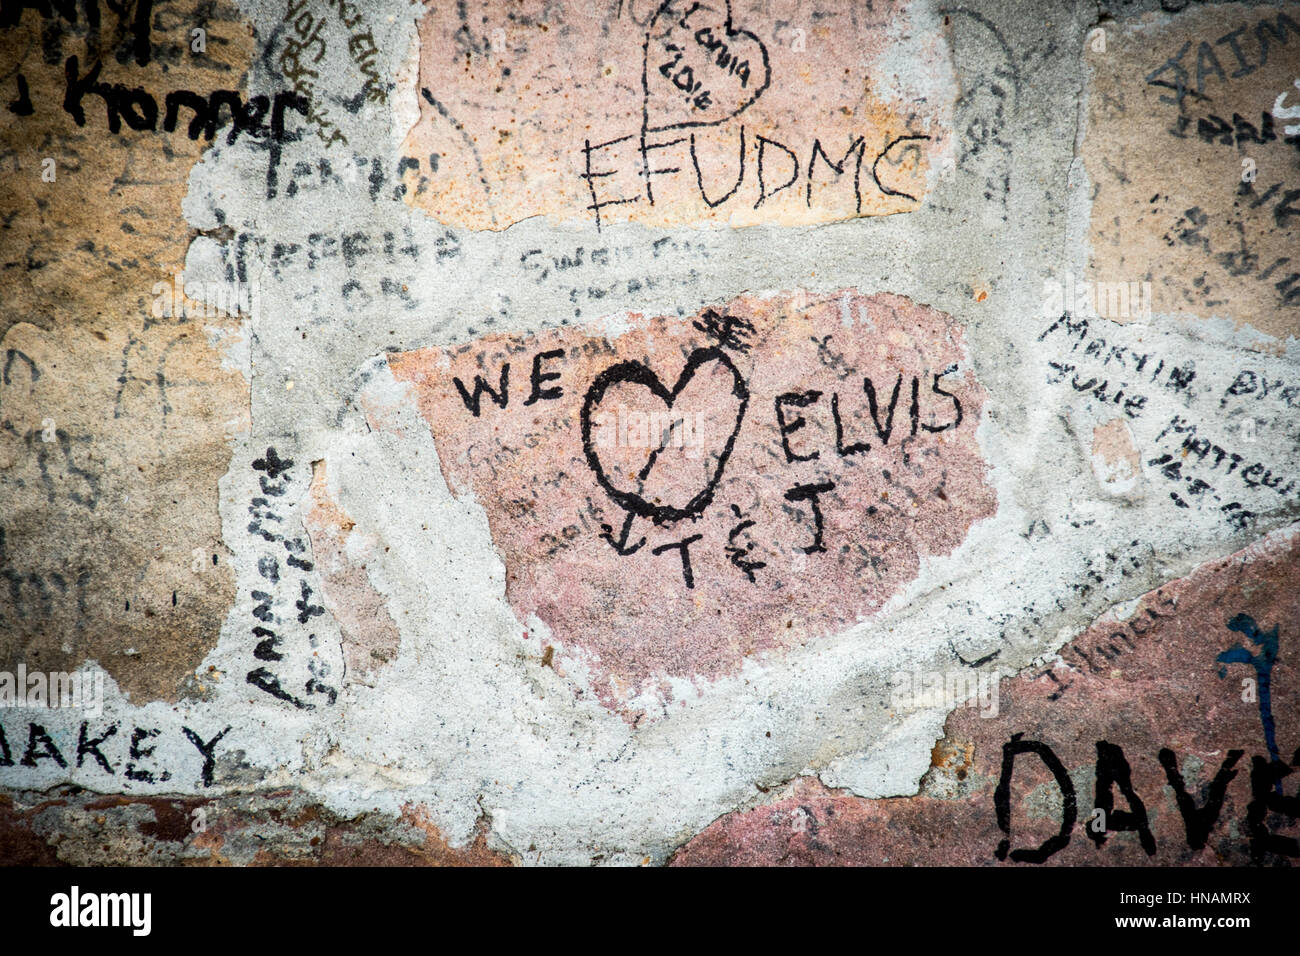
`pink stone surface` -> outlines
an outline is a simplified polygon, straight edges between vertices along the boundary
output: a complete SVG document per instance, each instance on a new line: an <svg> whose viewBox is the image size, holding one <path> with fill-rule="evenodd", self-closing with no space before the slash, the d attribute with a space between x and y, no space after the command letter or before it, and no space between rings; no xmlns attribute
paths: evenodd
<svg viewBox="0 0 1300 956"><path fill-rule="evenodd" d="M925 91L910 88L908 77L951 76L947 42L937 26L915 19L906 0L887 0L865 9L819 0L779 7L753 2L587 0L581 3L525 0L511 3L429 4L420 26L420 116L403 147L407 156L437 156L434 172L414 183L407 200L444 222L480 229L502 229L532 215L607 223L633 221L660 226L711 223L739 226L762 222L801 224L910 211L923 201L932 171L943 165L950 151L955 87L925 80Z"/></svg>
<svg viewBox="0 0 1300 956"><path fill-rule="evenodd" d="M1010 850L1036 847L1061 831L1063 792L1036 754L1015 757L1008 800L1010 835L999 828L994 799L1002 768L1004 746L1016 735L1049 746L1074 781L1077 816L1068 844L1044 861L1054 865L1165 865L1284 864L1300 856L1296 769L1300 769L1300 673L1294 661L1300 605L1300 529L1294 527L1145 595L1127 619L1108 612L1061 651L1059 662L1002 682L998 716L983 720L969 707L951 715L920 796L872 801L827 790L814 778L798 778L778 798L751 810L726 815L688 843L674 858L675 865L870 864L923 865L996 865L998 843L1007 838ZM1152 853L1148 854L1137 832L1109 832L1098 846L1087 825L1098 803L1095 780L1099 741L1120 745L1150 826ZM1252 785L1252 773L1271 762L1257 695L1244 682L1258 677L1252 664L1216 661L1219 655L1236 645L1257 656L1262 648L1228 624L1245 613L1265 632L1277 628L1279 651L1271 675L1271 710L1284 778ZM1215 776L1230 763L1222 807L1209 817L1205 846L1193 848L1160 754L1170 749L1194 806L1204 808ZM1113 811L1135 812L1133 806L1115 785ZM1008 859L1004 865L1036 865Z"/></svg>
<svg viewBox="0 0 1300 956"><path fill-rule="evenodd" d="M493 541L505 560L507 597L523 622L537 614L561 645L556 669L575 657L591 670L601 700L635 720L645 692L670 700L666 677L712 679L736 671L744 660L841 630L874 611L917 576L922 556L951 553L975 522L994 513L996 503L976 437L986 393L965 366L960 327L949 316L895 295L864 296L847 291L824 296L744 297L686 318L621 316L602 329L561 329L530 336L493 335L463 346L391 356L394 377L412 386L434 437L444 475L455 494L472 495L486 510ZM478 417L470 411L477 376L501 398L480 390ZM588 445L583 441L583 404L588 404Z"/></svg>

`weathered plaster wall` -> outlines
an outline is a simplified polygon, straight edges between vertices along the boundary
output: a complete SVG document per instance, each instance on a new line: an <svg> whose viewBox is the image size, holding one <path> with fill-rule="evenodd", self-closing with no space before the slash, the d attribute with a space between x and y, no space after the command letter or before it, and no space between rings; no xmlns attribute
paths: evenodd
<svg viewBox="0 0 1300 956"><path fill-rule="evenodd" d="M1239 863L1296 857L1291 767L1297 757L1297 520L1300 504L1300 7L1254 4L840 2L836 0L453 4L136 2L123 8L3 7L0 232L0 676L82 669L103 683L97 706L0 708L0 862L399 863L1018 862L1046 840L1051 863Z"/></svg>

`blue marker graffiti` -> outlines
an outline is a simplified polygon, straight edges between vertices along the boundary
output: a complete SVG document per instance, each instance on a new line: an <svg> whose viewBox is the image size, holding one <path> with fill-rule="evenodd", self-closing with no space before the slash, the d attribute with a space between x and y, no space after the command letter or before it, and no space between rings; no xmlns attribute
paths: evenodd
<svg viewBox="0 0 1300 956"><path fill-rule="evenodd" d="M1275 723L1271 706L1271 673L1277 658L1279 642L1279 631L1276 625L1269 631L1261 630L1254 619L1245 613L1239 613L1226 623L1229 629L1245 635L1249 642L1261 648L1258 654L1252 654L1241 642L1217 655L1216 661L1222 665L1233 663L1246 663L1252 665L1256 671L1258 686L1258 703L1265 741L1271 761L1276 762L1280 760L1276 737ZM1219 670L1220 679L1226 677L1226 667L1221 666ZM1277 793L1283 792L1279 779L1276 784Z"/></svg>

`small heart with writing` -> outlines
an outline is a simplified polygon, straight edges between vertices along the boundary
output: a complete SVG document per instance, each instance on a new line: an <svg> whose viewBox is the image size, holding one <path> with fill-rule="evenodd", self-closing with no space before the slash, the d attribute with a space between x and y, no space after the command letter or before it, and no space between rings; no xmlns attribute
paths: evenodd
<svg viewBox="0 0 1300 956"><path fill-rule="evenodd" d="M761 96L771 81L767 49L753 32L733 25L729 1L723 13L696 2L679 17L667 1L658 11L646 35L643 71L645 126L647 132L718 125L741 114Z"/></svg>

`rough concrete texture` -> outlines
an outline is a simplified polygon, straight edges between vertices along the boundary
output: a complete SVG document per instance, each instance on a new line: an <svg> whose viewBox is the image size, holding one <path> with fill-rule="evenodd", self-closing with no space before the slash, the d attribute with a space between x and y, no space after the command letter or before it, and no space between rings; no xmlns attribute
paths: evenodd
<svg viewBox="0 0 1300 956"><path fill-rule="evenodd" d="M6 6L0 20L0 269L0 863L336 864L1046 863L1289 863L1295 856L1300 477L1300 10L1271 4L835 2L824 0L496 3L139 1L120 7ZM79 668L103 694L56 709L16 679Z"/></svg>
<svg viewBox="0 0 1300 956"><path fill-rule="evenodd" d="M1272 740L1258 700L1241 691L1259 673L1250 661L1224 662L1235 646L1261 658L1267 653L1252 636L1281 637L1276 623L1296 620L1300 598L1294 589L1300 538L1286 531L1142 596L1135 604L1107 612L1049 663L1002 682L999 715L987 720L969 706L951 715L917 796L874 801L830 791L813 777L794 780L780 797L718 820L675 855L674 864L983 864L1041 851L1053 864L1191 864L1273 862L1297 849L1286 822L1298 808L1294 797L1274 789L1300 765L1296 734L1279 715L1298 712L1294 678L1280 653L1273 673ZM1004 781L1007 785L1005 821L988 811ZM1094 810L1110 806L1110 829L1092 827ZM1070 838L1057 849L1039 849L1063 833ZM1053 776L1048 760L1059 761L1060 777ZM1018 750L1017 741L1047 747Z"/></svg>

